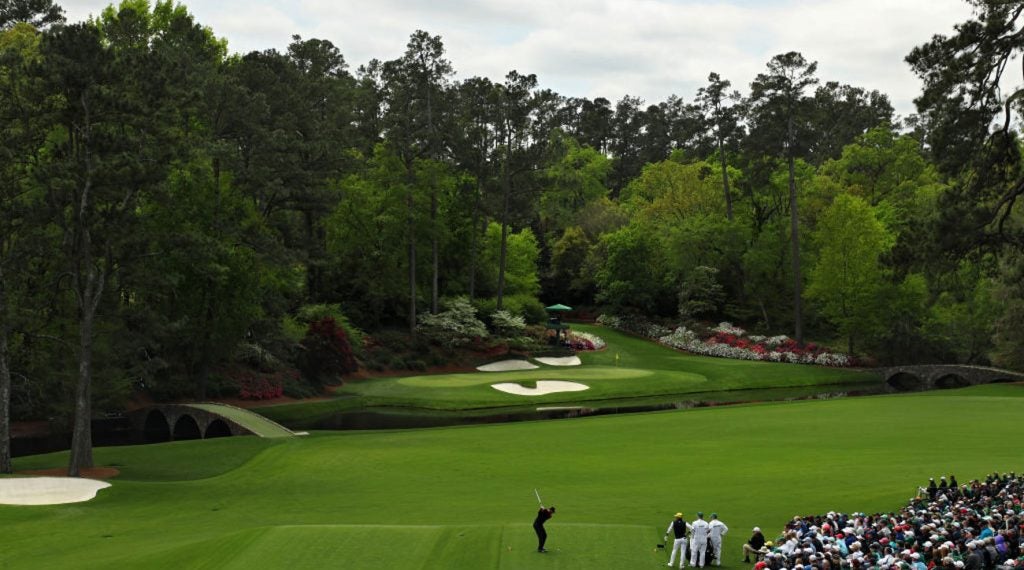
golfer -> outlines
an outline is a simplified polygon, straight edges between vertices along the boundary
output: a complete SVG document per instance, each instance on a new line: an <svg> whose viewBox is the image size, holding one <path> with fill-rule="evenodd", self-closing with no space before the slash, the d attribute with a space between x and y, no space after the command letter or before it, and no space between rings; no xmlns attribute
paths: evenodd
<svg viewBox="0 0 1024 570"><path fill-rule="evenodd" d="M537 551L541 553L547 552L544 547L547 539L547 534L544 528L544 523L554 515L556 510L554 506L546 508L542 505L539 509L533 525L533 527L538 538L538 547Z"/></svg>
<svg viewBox="0 0 1024 570"><path fill-rule="evenodd" d="M718 520L718 513L712 513L709 525L709 531L713 552L714 564L720 567L722 548L722 544L723 536L728 533L728 528L722 521Z"/></svg>
<svg viewBox="0 0 1024 570"><path fill-rule="evenodd" d="M685 568L685 564L687 551L687 532L689 525L683 519L683 513L677 512L665 532L665 537L672 533L674 537L671 554L667 566L673 566L677 551L680 551L679 568Z"/></svg>
<svg viewBox="0 0 1024 570"><path fill-rule="evenodd" d="M696 520L690 525L692 533L690 546L691 554L691 565L695 568L704 566L709 533L709 526L707 522L703 520L703 512L698 512Z"/></svg>

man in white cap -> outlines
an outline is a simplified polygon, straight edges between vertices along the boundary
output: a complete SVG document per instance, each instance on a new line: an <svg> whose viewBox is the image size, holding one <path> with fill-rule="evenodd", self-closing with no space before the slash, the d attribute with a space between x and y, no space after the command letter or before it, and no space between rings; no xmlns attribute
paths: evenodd
<svg viewBox="0 0 1024 570"><path fill-rule="evenodd" d="M703 520L703 512L698 512L696 520L690 525L692 533L690 546L691 554L691 565L695 568L704 566L709 532L709 526L707 522Z"/></svg>
<svg viewBox="0 0 1024 570"><path fill-rule="evenodd" d="M687 531L690 525L683 520L683 513L677 512L665 532L666 539L670 533L674 536L674 540L670 557L667 566L672 567L678 550L680 554L679 563L679 568L685 568L685 564L687 551Z"/></svg>
<svg viewBox="0 0 1024 570"><path fill-rule="evenodd" d="M755 563L758 559L761 548L765 546L765 539L759 527L754 527L753 529L751 538L743 545L744 559L744 563L750 563L749 555L753 553L755 557Z"/></svg>
<svg viewBox="0 0 1024 570"><path fill-rule="evenodd" d="M723 536L728 532L728 528L722 521L718 520L718 513L712 513L709 525L709 532L713 551L714 565L721 566L722 540Z"/></svg>

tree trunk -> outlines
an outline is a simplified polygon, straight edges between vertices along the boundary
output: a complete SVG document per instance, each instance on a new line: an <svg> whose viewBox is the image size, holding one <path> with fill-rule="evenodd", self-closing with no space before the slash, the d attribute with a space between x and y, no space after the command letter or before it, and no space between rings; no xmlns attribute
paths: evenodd
<svg viewBox="0 0 1024 570"><path fill-rule="evenodd" d="M802 313L802 284L798 222L797 195L796 191L794 159L791 148L788 159L789 179L789 196L791 220L791 246L792 268L794 284L794 319L795 339L799 344L803 344Z"/></svg>
<svg viewBox="0 0 1024 570"><path fill-rule="evenodd" d="M727 210L727 219L732 222L733 219L733 209L729 184L726 158L724 152L724 143L721 135L719 132L718 141L718 147L720 158L723 181L723 187Z"/></svg>
<svg viewBox="0 0 1024 570"><path fill-rule="evenodd" d="M432 270L431 313L436 315L439 311L438 303L439 295L439 249L437 225L437 210L438 208L436 192L436 188L432 188L431 195L431 225L432 235L431 239L432 261Z"/></svg>
<svg viewBox="0 0 1024 570"><path fill-rule="evenodd" d="M407 211L408 251L407 255L408 261L409 301L409 310L408 321L409 331L411 335L415 335L416 319L416 238L415 231L414 202L412 172L412 166L410 163L407 167L409 171L409 185L407 189Z"/></svg>
<svg viewBox="0 0 1024 570"><path fill-rule="evenodd" d="M470 254L469 271L468 292L470 301L475 300L475 290L477 255L478 246L477 227L481 199L482 185L478 176L477 183L476 194L474 200L471 217Z"/></svg>
<svg viewBox="0 0 1024 570"><path fill-rule="evenodd" d="M71 451L68 470L68 475L74 477L80 476L81 469L93 467L91 427L91 380L95 315L102 295L104 275L98 273L91 256L87 252L81 261L83 265L85 275L79 277L79 283L84 276L84 287L79 287L79 371L75 401L75 412ZM85 231L85 247L91 248L87 231Z"/></svg>
<svg viewBox="0 0 1024 570"><path fill-rule="evenodd" d="M12 473L12 466L10 440L10 410L11 380L9 360L7 328L8 324L6 291L2 266L0 266L0 473Z"/></svg>
<svg viewBox="0 0 1024 570"><path fill-rule="evenodd" d="M503 190L504 196L501 223L501 233L499 263L499 271L497 289L496 309L499 310L503 309L503 303L507 249L508 221L509 208L511 189L511 183L507 165L506 163L503 174Z"/></svg>

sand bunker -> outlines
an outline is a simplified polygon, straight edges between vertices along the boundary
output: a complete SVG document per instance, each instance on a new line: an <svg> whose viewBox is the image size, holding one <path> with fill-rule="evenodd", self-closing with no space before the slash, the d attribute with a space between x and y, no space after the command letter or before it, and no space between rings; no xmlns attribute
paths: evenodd
<svg viewBox="0 0 1024 570"><path fill-rule="evenodd" d="M13 505L49 505L82 502L90 500L95 497L99 490L110 487L110 483L89 479L70 477L13 477L11 478L0 478L0 504Z"/></svg>
<svg viewBox="0 0 1024 570"><path fill-rule="evenodd" d="M503 383L493 384L492 388L511 394L526 396L537 396L555 393L583 391L590 388L586 385L574 382L541 380L536 382L536 388L528 388L516 383Z"/></svg>
<svg viewBox="0 0 1024 570"><path fill-rule="evenodd" d="M543 364L554 366L578 366L582 364L578 356L563 357L540 357L534 359Z"/></svg>
<svg viewBox="0 0 1024 570"><path fill-rule="evenodd" d="M510 360L499 361L476 367L478 371L497 372L536 369L540 367L525 360L519 359L512 359Z"/></svg>

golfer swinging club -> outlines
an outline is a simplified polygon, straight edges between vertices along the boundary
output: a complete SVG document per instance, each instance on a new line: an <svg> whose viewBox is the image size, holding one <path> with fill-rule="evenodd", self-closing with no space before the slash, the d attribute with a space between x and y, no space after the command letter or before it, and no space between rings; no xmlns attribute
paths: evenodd
<svg viewBox="0 0 1024 570"><path fill-rule="evenodd" d="M669 561L667 566L672 567L678 551L680 556L679 563L679 568L685 568L685 564L687 551L687 530L690 525L683 520L683 513L677 512L666 530L665 534L666 538L670 533L673 533L674 539Z"/></svg>
<svg viewBox="0 0 1024 570"><path fill-rule="evenodd" d="M556 510L554 506L547 508L544 507L540 498L539 493L535 488L535 493L540 507L533 523L533 527L538 538L538 553L548 552L544 547L547 538L547 534L544 528L544 523L554 515Z"/></svg>

